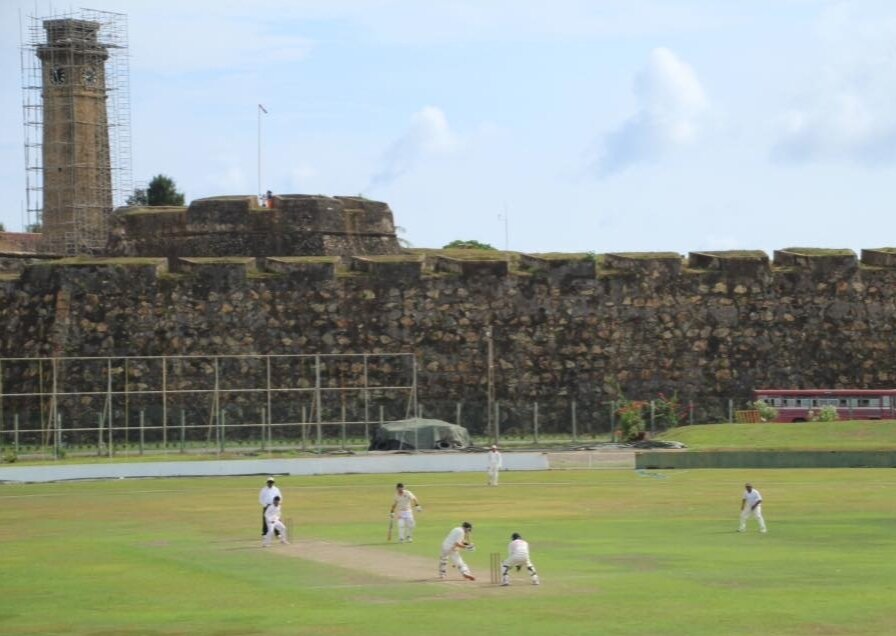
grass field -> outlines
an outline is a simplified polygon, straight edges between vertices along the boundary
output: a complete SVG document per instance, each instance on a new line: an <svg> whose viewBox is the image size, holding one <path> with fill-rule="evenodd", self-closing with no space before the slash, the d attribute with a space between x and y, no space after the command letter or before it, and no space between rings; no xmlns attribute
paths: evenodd
<svg viewBox="0 0 896 636"><path fill-rule="evenodd" d="M295 545L259 548L258 478L171 479L0 486L0 633L100 635L375 634L600 634L896 634L893 606L896 588L896 470L685 470L660 474L629 471L563 471L503 474L500 488L482 487L484 474L446 474L280 478ZM513 530L528 538L543 584L535 588L519 573L509 589L489 585L487 573L489 552L503 552ZM471 520L478 550L466 556L479 580L438 582L435 577L439 544L452 526ZM384 543L394 481L405 481L424 503L413 545ZM735 532L743 481L750 480L762 491L769 534ZM302 541L310 539L343 543L354 551L339 566L302 558Z"/></svg>
<svg viewBox="0 0 896 636"><path fill-rule="evenodd" d="M889 420L879 421L863 420L829 422L750 424L721 424L688 426L672 429L657 438L680 441L695 450L896 450L896 421Z"/></svg>

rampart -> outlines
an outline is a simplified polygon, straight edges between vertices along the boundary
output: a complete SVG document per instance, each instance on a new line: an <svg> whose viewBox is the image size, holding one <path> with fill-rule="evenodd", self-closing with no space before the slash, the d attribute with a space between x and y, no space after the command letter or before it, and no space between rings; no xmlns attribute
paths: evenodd
<svg viewBox="0 0 896 636"><path fill-rule="evenodd" d="M358 197L331 197L294 194L273 197L270 207L260 207L255 196L212 197L193 201L188 207L144 207L119 209L114 217L106 254L116 256L156 256L168 258L172 269L177 269L180 257L337 255L390 254L399 253L392 213L387 204Z"/></svg>
<svg viewBox="0 0 896 636"><path fill-rule="evenodd" d="M509 408L576 399L582 419L622 392L634 398L676 392L683 398L748 396L755 387L890 387L896 385L896 248L866 249L859 260L850 250L789 249L776 251L772 261L764 252L717 252L678 254L518 254L416 250L405 254L356 256L195 257L180 259L175 273L164 258L69 259L28 265L20 275L9 274L0 280L0 356L109 356L174 354L416 352L420 400L431 415L453 420L455 401L484 405L488 373L486 329L492 327L496 397Z"/></svg>

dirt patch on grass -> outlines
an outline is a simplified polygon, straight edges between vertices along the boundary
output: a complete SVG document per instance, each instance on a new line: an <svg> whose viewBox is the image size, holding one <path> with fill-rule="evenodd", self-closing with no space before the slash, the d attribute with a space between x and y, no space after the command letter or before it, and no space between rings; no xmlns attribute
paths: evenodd
<svg viewBox="0 0 896 636"><path fill-rule="evenodd" d="M310 539L300 539L288 545L274 544L269 550L281 555L304 559L327 565L331 565L380 577L415 582L433 581L438 580L438 558L431 559L399 552L403 546L397 544L381 546L375 545L358 545ZM449 567L449 578L461 580L459 573Z"/></svg>
<svg viewBox="0 0 896 636"><path fill-rule="evenodd" d="M397 582L433 584L433 600L443 598L481 598L482 591L489 588L498 593L505 588L490 582L489 571L473 572L477 581L467 581L449 563L447 580L441 580L438 576L438 555L428 558L401 552L402 546L398 544L385 545L381 544L362 545L307 539L303 539L284 545L276 543L266 550L277 556L294 557L346 569L362 578L381 583L385 579ZM529 584L516 580L513 588L523 587L537 589ZM377 602L388 602L378 598Z"/></svg>

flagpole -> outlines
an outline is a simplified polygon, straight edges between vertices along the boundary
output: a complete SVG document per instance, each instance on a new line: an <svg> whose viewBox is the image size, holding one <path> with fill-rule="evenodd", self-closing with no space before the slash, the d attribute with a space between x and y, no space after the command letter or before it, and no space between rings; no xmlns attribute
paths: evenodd
<svg viewBox="0 0 896 636"><path fill-rule="evenodd" d="M267 111L263 105L258 104L257 109L257 196L261 196L263 192L262 189L262 164L261 135L261 119L262 113L268 114Z"/></svg>

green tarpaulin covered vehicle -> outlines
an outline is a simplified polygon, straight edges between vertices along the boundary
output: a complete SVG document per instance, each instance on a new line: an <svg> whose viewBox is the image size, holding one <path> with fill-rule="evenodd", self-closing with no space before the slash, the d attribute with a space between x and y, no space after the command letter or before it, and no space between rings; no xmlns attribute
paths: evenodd
<svg viewBox="0 0 896 636"><path fill-rule="evenodd" d="M470 446L470 437L468 432L464 427L440 420L416 418L385 423L376 430L371 441L369 450L416 450L439 449L455 449L466 448Z"/></svg>

